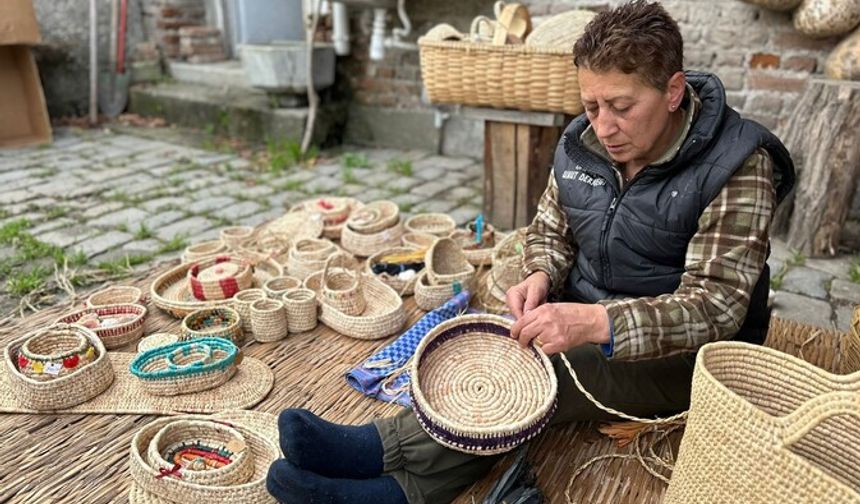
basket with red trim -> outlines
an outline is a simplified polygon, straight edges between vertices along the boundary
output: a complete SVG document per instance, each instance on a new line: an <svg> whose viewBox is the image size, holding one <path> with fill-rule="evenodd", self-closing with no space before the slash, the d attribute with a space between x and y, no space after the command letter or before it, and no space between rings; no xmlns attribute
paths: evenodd
<svg viewBox="0 0 860 504"><path fill-rule="evenodd" d="M222 255L202 261L193 265L188 271L187 277L191 293L197 299L202 301L211 300L219 300L232 298L237 292L251 287L253 283L253 269L247 261L227 255Z"/></svg>

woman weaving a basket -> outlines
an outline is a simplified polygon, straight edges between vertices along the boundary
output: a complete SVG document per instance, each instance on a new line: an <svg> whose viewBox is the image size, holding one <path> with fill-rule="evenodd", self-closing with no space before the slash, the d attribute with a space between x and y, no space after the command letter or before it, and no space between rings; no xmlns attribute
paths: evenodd
<svg viewBox="0 0 860 504"><path fill-rule="evenodd" d="M707 342L733 339L761 345L768 331L769 227L776 205L793 185L794 168L786 150L773 134L728 107L722 83L712 74L682 72L683 42L676 23L659 4L636 1L602 13L589 24L574 49L585 113L571 122L558 145L549 182L527 235L524 253L525 280L507 291L508 306L516 319L510 333L524 345L533 341L548 354L565 353L586 389L602 403L630 414L649 418L688 409L695 351ZM279 418L285 458L272 465L268 480L270 492L283 502L370 503L447 503L490 470L498 457L470 455L444 447L426 434L411 411L359 427L329 424L307 411L287 410ZM558 379L558 408L550 423L614 419L577 390L558 354L552 357Z"/></svg>

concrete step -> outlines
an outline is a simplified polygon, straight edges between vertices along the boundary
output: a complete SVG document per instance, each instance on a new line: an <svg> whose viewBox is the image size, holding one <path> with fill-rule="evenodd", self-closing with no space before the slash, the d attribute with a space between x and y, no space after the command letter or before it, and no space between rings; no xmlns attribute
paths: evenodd
<svg viewBox="0 0 860 504"><path fill-rule="evenodd" d="M215 86L184 82L168 82L159 84L133 86L130 91L129 111L145 116L156 116L165 118L168 122L198 129L211 133L240 138L256 143L264 142L268 138L286 138L298 140L302 138L308 113L308 108L274 108L272 99L266 93L256 89L224 86ZM335 136L341 132L347 115L344 104L327 100L318 110L313 137L314 143L318 145L330 145L341 140Z"/></svg>
<svg viewBox="0 0 860 504"><path fill-rule="evenodd" d="M211 86L214 82L219 85L240 88L252 88L246 78L244 69L240 60L230 60L228 61L204 64L195 64L179 61L171 61L168 66L170 75L178 82Z"/></svg>

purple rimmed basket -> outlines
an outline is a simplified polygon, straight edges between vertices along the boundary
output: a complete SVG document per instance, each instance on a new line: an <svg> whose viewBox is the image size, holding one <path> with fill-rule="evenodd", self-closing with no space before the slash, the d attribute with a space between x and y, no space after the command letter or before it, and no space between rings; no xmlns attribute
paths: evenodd
<svg viewBox="0 0 860 504"><path fill-rule="evenodd" d="M442 323L428 333L416 349L411 369L411 389L413 409L423 429L440 444L461 452L479 455L493 455L509 451L537 435L548 423L556 408L557 381L553 366L545 354L533 345L523 349L510 335L511 320L494 315L479 314L462 316Z"/></svg>

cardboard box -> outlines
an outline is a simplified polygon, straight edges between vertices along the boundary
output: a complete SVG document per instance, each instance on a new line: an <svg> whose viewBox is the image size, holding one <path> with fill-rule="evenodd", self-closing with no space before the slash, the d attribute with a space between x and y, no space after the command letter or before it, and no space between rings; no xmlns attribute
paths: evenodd
<svg viewBox="0 0 860 504"><path fill-rule="evenodd" d="M0 148L49 143L52 139L51 127L37 66L28 45L40 43L41 39L31 0L0 0Z"/></svg>
<svg viewBox="0 0 860 504"><path fill-rule="evenodd" d="M39 29L31 0L0 0L0 45L31 45L40 43L41 39Z"/></svg>

